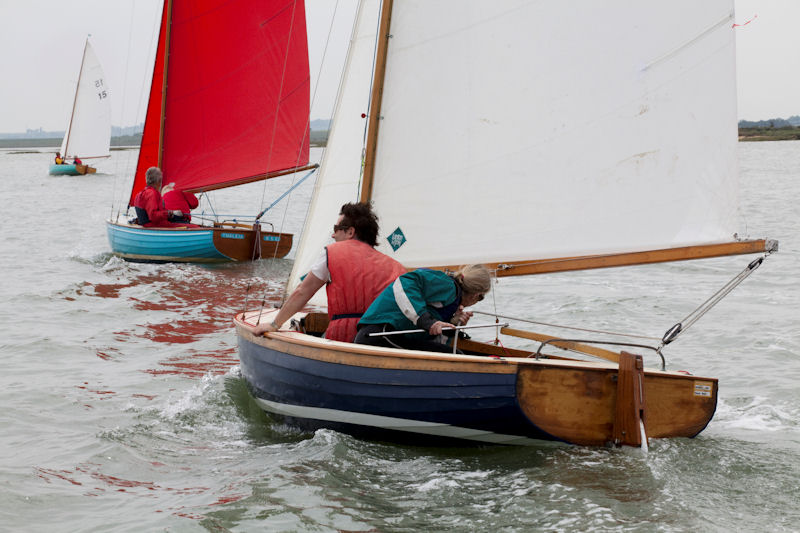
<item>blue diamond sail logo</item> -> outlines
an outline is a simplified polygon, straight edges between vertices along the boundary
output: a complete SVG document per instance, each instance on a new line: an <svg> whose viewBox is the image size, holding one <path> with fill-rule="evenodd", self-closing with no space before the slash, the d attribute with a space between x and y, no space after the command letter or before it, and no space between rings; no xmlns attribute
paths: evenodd
<svg viewBox="0 0 800 533"><path fill-rule="evenodd" d="M406 242L406 238L401 229L398 226L394 231L387 239L394 251L396 251Z"/></svg>

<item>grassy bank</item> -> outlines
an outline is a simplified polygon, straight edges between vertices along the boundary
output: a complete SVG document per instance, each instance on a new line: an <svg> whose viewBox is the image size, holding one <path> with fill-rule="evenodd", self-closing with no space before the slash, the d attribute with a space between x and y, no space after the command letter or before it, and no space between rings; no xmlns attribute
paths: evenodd
<svg viewBox="0 0 800 533"><path fill-rule="evenodd" d="M60 149L62 138L24 138L22 139L0 139L0 148L52 148L54 151ZM129 136L120 136L111 138L111 147L122 147L139 146L141 142L141 135L131 135Z"/></svg>
<svg viewBox="0 0 800 533"><path fill-rule="evenodd" d="M739 128L739 141L747 142L762 141L796 140L800 140L800 127L795 127L790 126L786 127L774 128L766 127L744 128Z"/></svg>

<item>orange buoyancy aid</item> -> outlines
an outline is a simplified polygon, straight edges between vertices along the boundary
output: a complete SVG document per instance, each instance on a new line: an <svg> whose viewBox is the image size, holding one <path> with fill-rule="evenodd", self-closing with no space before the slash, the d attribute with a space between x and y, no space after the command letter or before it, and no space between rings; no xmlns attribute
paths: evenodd
<svg viewBox="0 0 800 533"><path fill-rule="evenodd" d="M352 342L356 334L359 319L379 294L398 277L406 272L405 268L397 261L376 250L368 244L356 239L349 239L326 246L328 268L331 280L327 285L328 313L330 322L325 334L326 339L348 342Z"/></svg>

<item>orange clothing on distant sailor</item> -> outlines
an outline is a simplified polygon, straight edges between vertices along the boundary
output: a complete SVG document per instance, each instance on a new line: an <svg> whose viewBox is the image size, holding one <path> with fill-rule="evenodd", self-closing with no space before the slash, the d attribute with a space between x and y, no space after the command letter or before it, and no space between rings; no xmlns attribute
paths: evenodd
<svg viewBox="0 0 800 533"><path fill-rule="evenodd" d="M376 250L370 245L356 239L350 239L331 244L326 247L328 269L330 273L330 281L326 286L330 322L325 334L326 339L348 342L352 342L357 332L356 327L361 316L380 293L398 277L406 272L405 268L397 261Z"/></svg>

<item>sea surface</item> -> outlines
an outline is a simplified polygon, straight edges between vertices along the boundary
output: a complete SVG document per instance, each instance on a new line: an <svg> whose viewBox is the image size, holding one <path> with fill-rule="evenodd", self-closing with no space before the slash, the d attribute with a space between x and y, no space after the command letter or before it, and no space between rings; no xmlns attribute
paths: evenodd
<svg viewBox="0 0 800 533"><path fill-rule="evenodd" d="M780 240L780 249L735 290L665 350L667 368L720 378L718 410L708 428L695 439L651 440L649 451L568 446L436 448L363 441L332 431L300 432L271 419L253 403L240 376L232 317L249 302L278 302L295 253L284 259L214 266L129 264L111 256L103 221L117 213L129 193L137 149L116 151L89 177L48 176L52 151L0 150L0 197L3 201L0 265L0 532L310 531L321 532L711 531L800 532L800 141L739 144L744 218L747 234ZM753 255L722 259L501 280L479 308L544 322L637 333L658 338L747 266ZM252 215L281 195L295 178L288 177L223 191L214 199L214 211L234 217ZM313 176L264 217L279 230L300 235L313 186ZM658 366L657 358L646 355L645 364Z"/></svg>

